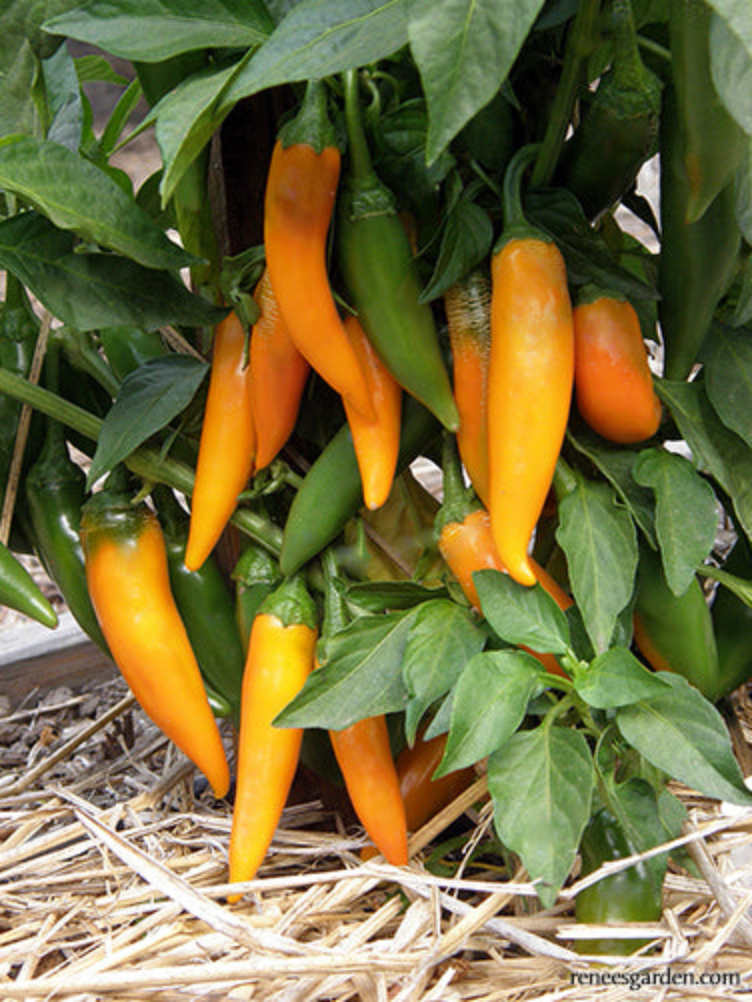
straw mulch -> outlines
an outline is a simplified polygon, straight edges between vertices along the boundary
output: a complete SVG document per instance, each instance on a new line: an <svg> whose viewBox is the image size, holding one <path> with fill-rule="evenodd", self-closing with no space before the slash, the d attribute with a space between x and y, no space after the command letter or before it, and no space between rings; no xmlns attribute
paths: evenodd
<svg viewBox="0 0 752 1002"><path fill-rule="evenodd" d="M400 869L360 857L365 838L320 800L289 805L264 866L238 903L227 905L226 866L231 807L213 800L192 769L146 720L118 680L82 691L54 691L0 719L0 999L130 1000L241 999L308 1000L502 1000L727 998L752 992L752 816L680 790L690 816L684 839L696 866L692 872L673 866L667 879L663 920L646 928L626 926L616 933L652 938L646 957L591 962L574 952L573 893L577 889L576 874L553 908L543 912L522 870L507 880L485 808L476 809L485 787L483 778L435 822L413 836L411 864ZM659 978L651 988L582 983L605 973ZM699 977L731 973L738 984L700 987ZM748 740L747 706L736 700L740 734ZM664 984L668 974L696 978L695 986Z"/></svg>

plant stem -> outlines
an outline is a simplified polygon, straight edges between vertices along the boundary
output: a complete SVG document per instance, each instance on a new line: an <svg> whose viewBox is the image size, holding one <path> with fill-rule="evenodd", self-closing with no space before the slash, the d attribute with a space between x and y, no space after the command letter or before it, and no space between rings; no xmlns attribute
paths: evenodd
<svg viewBox="0 0 752 1002"><path fill-rule="evenodd" d="M600 0L581 0L568 36L561 78L554 100L539 154L532 175L532 185L538 187L547 185L551 182L571 118L581 82L583 65L593 51L597 25L600 13Z"/></svg>

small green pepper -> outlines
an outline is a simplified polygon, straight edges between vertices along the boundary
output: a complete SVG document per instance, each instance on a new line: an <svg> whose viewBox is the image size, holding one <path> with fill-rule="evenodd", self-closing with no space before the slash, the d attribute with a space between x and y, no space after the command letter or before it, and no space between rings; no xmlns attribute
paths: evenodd
<svg viewBox="0 0 752 1002"><path fill-rule="evenodd" d="M280 569L284 575L292 575L336 538L347 523L363 505L362 484L349 426L346 422L331 439L309 470L292 503L285 526L280 557ZM406 397L404 403L397 473L416 458L420 451L437 433L439 426L433 415L413 398Z"/></svg>
<svg viewBox="0 0 752 1002"><path fill-rule="evenodd" d="M719 698L727 695L752 678L752 608L725 585L718 584L711 609L711 613L714 624L719 665ZM745 538L739 538L723 566L723 570L747 580L752 579L752 554Z"/></svg>
<svg viewBox="0 0 752 1002"><path fill-rule="evenodd" d="M657 921L662 915L662 895L645 862L640 861L583 889L576 897L575 914L578 922L591 924ZM623 828L607 809L601 808L590 820L583 834L580 848L582 860L582 877L592 873L605 863L632 855L636 851L631 845ZM578 939L575 946L578 952L594 954L626 955L635 952L649 940L611 938L596 939Z"/></svg>
<svg viewBox="0 0 752 1002"><path fill-rule="evenodd" d="M719 698L720 674L717 649L711 614L699 579L695 577L686 591L678 597L668 586L658 554L646 547L641 551L638 569L636 601L634 611L634 634L637 647L654 670L672 671L682 675L708 699L714 701Z"/></svg>
<svg viewBox="0 0 752 1002"><path fill-rule="evenodd" d="M209 557L198 571L189 571L185 566L184 560L188 531L188 516L170 490L159 485L153 492L166 546L170 585L179 612L182 618L202 675L219 696L230 704L232 717L237 724L239 720L240 696L245 657L236 620L232 594L214 557Z"/></svg>
<svg viewBox="0 0 752 1002"><path fill-rule="evenodd" d="M58 617L50 603L41 591L29 573L4 544L0 543L0 604L15 610L50 628L55 628L58 624Z"/></svg>
<svg viewBox="0 0 752 1002"><path fill-rule="evenodd" d="M642 165L657 151L661 82L643 63L639 51L630 0L615 0L613 5L614 21L614 52L612 65L602 77L594 97L582 116L582 121L564 148L559 176L560 182L575 194L589 218L594 219L613 206L632 186Z"/></svg>

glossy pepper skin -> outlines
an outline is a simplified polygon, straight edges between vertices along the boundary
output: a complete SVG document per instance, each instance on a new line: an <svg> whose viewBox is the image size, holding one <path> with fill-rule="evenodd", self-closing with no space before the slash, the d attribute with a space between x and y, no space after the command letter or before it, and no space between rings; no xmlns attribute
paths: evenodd
<svg viewBox="0 0 752 1002"><path fill-rule="evenodd" d="M589 924L659 921L662 913L662 892L648 871L646 863L641 861L626 869L617 872L580 891L575 900L576 921ZM632 855L636 850L630 843L625 832L614 816L603 807L590 820L584 831L580 848L582 859L582 876L586 875L598 869L605 863ZM643 947L648 940L604 938L575 940L575 947L579 953L627 955Z"/></svg>
<svg viewBox="0 0 752 1002"><path fill-rule="evenodd" d="M252 412L256 436L256 471L264 469L274 460L287 441L294 428L310 369L309 363L297 348L281 315L271 284L268 269L265 269L254 291L254 297L261 313L252 328L250 350Z"/></svg>
<svg viewBox="0 0 752 1002"><path fill-rule="evenodd" d="M81 509L86 500L85 473L69 456L62 425L49 420L42 450L24 479L28 531L36 553L48 574L58 587L70 612L86 635L105 653L109 652L89 596L80 532Z"/></svg>
<svg viewBox="0 0 752 1002"><path fill-rule="evenodd" d="M255 618L251 632L243 682L235 800L229 850L230 882L252 880L267 853L280 819L299 761L302 733L301 728L276 728L273 720L299 692L313 668L317 634L315 608L301 577L286 579L266 600Z"/></svg>
<svg viewBox="0 0 752 1002"><path fill-rule="evenodd" d="M327 383L366 417L375 416L365 379L345 332L331 290L327 269L327 238L338 188L341 158L326 112L326 91L321 81L311 81L299 116L284 129L274 148L268 173L264 210L264 237L267 265L274 293L286 326L298 349Z"/></svg>
<svg viewBox="0 0 752 1002"><path fill-rule="evenodd" d="M236 506L239 494L245 487L254 467L255 445L251 390L251 371L248 361L246 333L236 313L232 311L215 329L210 381L202 428L191 507L190 529L186 552L186 565L190 571L200 568L216 544Z"/></svg>
<svg viewBox="0 0 752 1002"><path fill-rule="evenodd" d="M675 95L671 87L665 87L661 121L661 162L665 165L661 173L660 194L662 239L658 273L658 313L664 345L664 377L680 381L688 377L710 328L717 307L733 278L739 258L740 238L735 216L734 184L725 185L696 221L688 221L692 192L685 166L686 150L686 128L679 115Z"/></svg>
<svg viewBox="0 0 752 1002"><path fill-rule="evenodd" d="M406 817L408 830L413 833L418 830L473 783L477 777L474 768L468 767L451 772L434 779L434 774L442 761L446 747L447 735L442 734L428 740L419 735L412 747L406 746L397 758L396 765Z"/></svg>
<svg viewBox="0 0 752 1002"><path fill-rule="evenodd" d="M490 306L491 300L491 280L483 271L475 270L453 285L443 296L452 355L454 396L460 419L457 438L460 455L474 489L484 504L488 505L489 483L488 458L488 376L491 346Z"/></svg>
<svg viewBox="0 0 752 1002"><path fill-rule="evenodd" d="M293 574L319 553L340 534L348 521L363 506L363 491L350 428L345 423L330 440L309 470L291 505L284 530L280 558L280 569L284 575ZM439 426L432 414L412 398L406 397L404 401L397 472L409 464L436 434Z"/></svg>
<svg viewBox="0 0 752 1002"><path fill-rule="evenodd" d="M234 599L217 562L211 554L197 571L190 571L184 563L188 531L188 516L170 490L160 485L154 489L153 494L164 536L171 589L203 677L211 687L228 705L234 722L239 723L240 697L245 655L235 614Z"/></svg>
<svg viewBox="0 0 752 1002"><path fill-rule="evenodd" d="M329 736L352 806L370 838L387 861L394 865L405 865L408 860L407 823L400 785L392 752L386 717L382 714L360 720L345 729L329 731ZM340 580L335 558L331 550L326 550L322 558L325 578L324 627L319 649L324 665L326 661L326 647L328 636L345 626L349 619L339 584Z"/></svg>
<svg viewBox="0 0 752 1002"><path fill-rule="evenodd" d="M49 628L55 628L58 624L57 615L49 601L43 594L32 577L5 544L0 543L0 606L6 606L17 611Z"/></svg>
<svg viewBox="0 0 752 1002"><path fill-rule="evenodd" d="M721 684L717 648L710 609L699 580L695 576L684 595L676 596L667 584L659 555L646 548L641 551L638 569L636 598L634 610L634 638L637 648L655 671L672 671L682 675L708 699L714 701L720 697Z"/></svg>
<svg viewBox="0 0 752 1002"><path fill-rule="evenodd" d="M230 775L222 741L206 695L199 667L171 590L164 537L156 516L144 503L134 507L127 496L106 489L94 495L82 510L81 533L89 592L101 628L115 662L142 708L160 729L192 760L208 779L217 798L225 795L229 789Z"/></svg>
<svg viewBox="0 0 752 1002"><path fill-rule="evenodd" d="M620 444L632 444L651 438L659 428L662 412L661 404L655 390L639 319L631 303L612 294L594 291L576 304L573 312L575 343L575 393L578 410L589 426L604 438Z"/></svg>
<svg viewBox="0 0 752 1002"><path fill-rule="evenodd" d="M726 586L718 585L714 596L711 611L717 647L719 670L718 698L728 695L752 677L752 608ZM752 579L752 555L744 537L738 539L723 566L723 570L747 580Z"/></svg>
<svg viewBox="0 0 752 1002"><path fill-rule="evenodd" d="M459 419L446 366L443 359L431 307L420 301L420 286L409 238L399 217L393 196L374 172L360 117L357 76L354 71L345 75L345 91L349 168L339 205L337 233L337 257L347 291L367 336L398 383L432 412L445 427L456 431Z"/></svg>
<svg viewBox="0 0 752 1002"><path fill-rule="evenodd" d="M571 139L564 145L558 181L576 195L588 218L594 219L615 205L634 183L641 166L657 151L661 82L643 63L639 51L630 0L615 0L612 6L614 51L611 65L599 81L598 87Z"/></svg>
<svg viewBox="0 0 752 1002"><path fill-rule="evenodd" d="M714 13L712 6L704 0L669 0L669 26L672 78L683 139L682 163L687 181L686 222L696 222L731 181L744 153L745 139L743 131L728 111L716 91L712 77L710 43L711 25Z"/></svg>
<svg viewBox="0 0 752 1002"><path fill-rule="evenodd" d="M399 454L402 398L402 391L371 345L357 318L352 316L345 319L345 329L365 375L369 391L376 413L374 421L366 419L345 400L344 404L362 482L364 503L371 511L380 508L385 502L391 490Z"/></svg>
<svg viewBox="0 0 752 1002"><path fill-rule="evenodd" d="M564 260L557 246L525 224L520 201L520 180L531 156L531 147L523 147L511 162L504 179L505 231L492 256L491 350L488 397L489 507L493 536L500 557L509 574L522 585L533 585L537 581L527 550L548 494L568 421L574 374L574 328Z"/></svg>

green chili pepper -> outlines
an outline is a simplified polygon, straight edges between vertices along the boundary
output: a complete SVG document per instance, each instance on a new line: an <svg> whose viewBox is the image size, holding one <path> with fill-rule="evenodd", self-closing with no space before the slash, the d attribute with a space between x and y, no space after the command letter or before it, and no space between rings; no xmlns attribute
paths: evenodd
<svg viewBox="0 0 752 1002"><path fill-rule="evenodd" d="M62 424L49 419L44 443L41 453L26 475L24 489L27 504L25 514L28 524L28 531L36 552L51 579L55 582L71 613L83 631L104 653L110 654L89 596L82 548L79 536L81 509L86 499L85 472L69 457ZM47 366L55 353L48 352Z"/></svg>
<svg viewBox="0 0 752 1002"><path fill-rule="evenodd" d="M685 167L686 151L685 127L678 113L675 93L668 86L664 91L660 138L662 164L660 190L662 240L658 273L658 312L665 349L664 375L669 379L682 380L688 376L709 330L718 304L731 282L739 260L740 235L735 216L735 196L733 182L724 187L695 222L687 221L693 193Z"/></svg>
<svg viewBox="0 0 752 1002"><path fill-rule="evenodd" d="M236 583L236 618L244 650L247 650L251 627L254 619L263 601L281 581L281 574L275 562L267 550L254 543L249 543L234 568L232 576Z"/></svg>
<svg viewBox="0 0 752 1002"><path fill-rule="evenodd" d="M15 610L50 628L55 628L58 624L58 617L50 603L41 591L29 573L4 544L0 543L0 604Z"/></svg>
<svg viewBox="0 0 752 1002"><path fill-rule="evenodd" d="M589 218L595 218L616 204L634 183L640 168L657 150L661 83L657 76L644 65L640 56L630 0L615 0L613 5L614 25L614 51L612 65L603 76L592 100L582 117L582 121L564 148L559 175L560 182L575 194Z"/></svg>
<svg viewBox="0 0 752 1002"><path fill-rule="evenodd" d="M99 338L110 366L116 378L120 381L129 373L147 361L166 355L167 350L158 331L146 331L139 328L127 327L110 327L99 330Z"/></svg>
<svg viewBox="0 0 752 1002"><path fill-rule="evenodd" d="M165 541L171 589L201 671L202 675L219 696L230 704L232 718L238 723L244 661L245 657L236 620L232 594L214 557L207 559L198 571L190 571L185 567L184 560L188 529L188 517L170 490L159 485L153 493Z"/></svg>
<svg viewBox="0 0 752 1002"><path fill-rule="evenodd" d="M0 367L24 378L29 375L39 330L39 325L33 311L24 287L12 273L5 271L6 281L5 299L0 314ZM5 395L0 395L0 484L4 493L12 458L17 430L22 407L21 403ZM28 441L26 456L34 455L39 445L36 436ZM36 433L38 425L32 421L32 430Z"/></svg>
<svg viewBox="0 0 752 1002"><path fill-rule="evenodd" d="M634 612L634 634L637 647L655 670L672 671L682 675L708 699L714 702L719 696L720 680L718 654L710 609L698 577L693 578L688 589L680 596L675 595L667 584L659 555L648 548L641 550L637 579L637 591Z"/></svg>
<svg viewBox="0 0 752 1002"><path fill-rule="evenodd" d="M718 699L729 694L752 677L752 608L725 585L718 585L711 610L715 632L719 666ZM748 580L752 578L752 554L745 539L740 537L723 566L723 570Z"/></svg>
<svg viewBox="0 0 752 1002"><path fill-rule="evenodd" d="M331 439L309 470L291 506L284 531L280 559L280 569L285 576L293 574L337 537L349 519L353 517L363 505L362 485L349 426L345 423ZM407 396L404 403L397 472L407 466L438 431L438 425L433 415L414 399Z"/></svg>
<svg viewBox="0 0 752 1002"><path fill-rule="evenodd" d="M349 170L345 189L340 200L338 231L339 250L338 257L344 280L366 334L398 383L436 415L449 430L456 430L460 424L430 305L419 302L420 288L409 239L399 218L393 196L372 169L369 150L360 117L355 71L346 75L346 111L349 145Z"/></svg>
<svg viewBox="0 0 752 1002"><path fill-rule="evenodd" d="M704 0L670 0L669 12L672 81L676 92L678 114L681 121L684 140L683 163L689 190L686 207L686 222L696 222L732 179L744 153L746 141L743 131L726 109L715 89L711 69L710 38L711 23L714 13L712 6Z"/></svg>
<svg viewBox="0 0 752 1002"><path fill-rule="evenodd" d="M577 921L590 924L613 923L621 924L639 921L657 921L662 915L662 892L643 860L583 889L576 897L575 912ZM582 877L590 874L607 862L624 858L635 853L623 828L607 809L601 808L590 820L583 834L580 848L582 860ZM604 938L600 939L577 939L575 948L581 953L623 955L633 953L649 940Z"/></svg>

